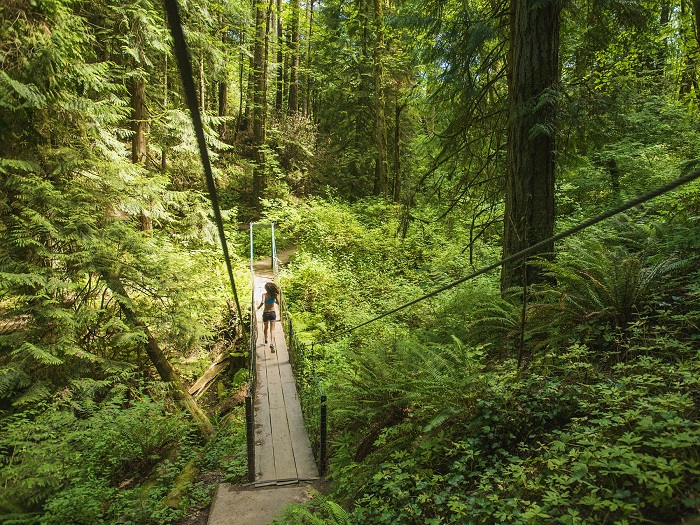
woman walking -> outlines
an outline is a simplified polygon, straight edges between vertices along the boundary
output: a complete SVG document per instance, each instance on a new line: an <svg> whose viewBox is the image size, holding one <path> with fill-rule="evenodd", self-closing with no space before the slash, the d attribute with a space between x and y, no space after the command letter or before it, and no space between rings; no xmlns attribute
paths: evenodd
<svg viewBox="0 0 700 525"><path fill-rule="evenodd" d="M266 282L265 287L266 293L263 293L260 305L256 308L260 309L264 305L263 315L262 318L264 329L264 341L267 345L268 339L268 326L270 329L270 334L272 339L274 327L274 322L276 319L275 303L279 305L278 297L280 293L279 287L274 282Z"/></svg>

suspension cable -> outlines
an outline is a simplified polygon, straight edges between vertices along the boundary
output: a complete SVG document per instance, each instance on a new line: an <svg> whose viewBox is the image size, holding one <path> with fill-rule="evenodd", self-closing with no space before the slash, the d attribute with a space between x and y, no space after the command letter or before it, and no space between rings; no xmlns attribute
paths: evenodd
<svg viewBox="0 0 700 525"><path fill-rule="evenodd" d="M490 265L484 267L462 278L452 282L413 300L348 329L342 331L320 342L318 344L327 343L362 327L386 317L424 300L433 297L462 283L509 263L532 254L551 243L561 240L612 217L695 180L700 177L700 169L655 189L638 197L634 198L615 208L582 222L575 226L548 238Z"/></svg>
<svg viewBox="0 0 700 525"><path fill-rule="evenodd" d="M242 312L238 297L226 240L217 194L207 147L195 88L193 80L193 73L183 30L177 2L176 0L164 0L165 7L174 44L174 48L183 85L186 101L190 112L193 125L196 135L207 184L209 194L228 272L230 282L236 305L239 319L242 319Z"/></svg>

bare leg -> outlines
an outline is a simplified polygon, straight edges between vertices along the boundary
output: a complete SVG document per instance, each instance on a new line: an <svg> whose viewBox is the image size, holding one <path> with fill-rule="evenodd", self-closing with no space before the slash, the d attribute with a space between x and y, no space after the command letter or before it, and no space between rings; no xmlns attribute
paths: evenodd
<svg viewBox="0 0 700 525"><path fill-rule="evenodd" d="M264 342L267 343L267 338L269 321L266 321L263 323L264 327Z"/></svg>
<svg viewBox="0 0 700 525"><path fill-rule="evenodd" d="M274 343L273 345L274 339L274 320L270 322L270 334L271 338L270 349L273 354L275 352Z"/></svg>

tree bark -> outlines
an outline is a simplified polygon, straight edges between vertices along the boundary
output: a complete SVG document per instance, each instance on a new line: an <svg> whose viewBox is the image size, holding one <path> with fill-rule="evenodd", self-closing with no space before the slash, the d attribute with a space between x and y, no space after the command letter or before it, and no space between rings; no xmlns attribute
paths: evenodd
<svg viewBox="0 0 700 525"><path fill-rule="evenodd" d="M386 107L383 81L384 39L383 0L374 0L375 45L373 57L373 76L375 88L375 143L377 151L375 170L377 192L386 198L388 191L388 163L387 144Z"/></svg>
<svg viewBox="0 0 700 525"><path fill-rule="evenodd" d="M218 109L218 113L219 117L226 117L228 110L227 98L228 94L228 89L226 81L219 81L218 86L218 96L219 100ZM226 121L221 123L219 131L221 137L225 139L227 131Z"/></svg>
<svg viewBox="0 0 700 525"><path fill-rule="evenodd" d="M307 118L311 116L311 110L312 106L311 102L312 96L312 84L311 80L312 62L312 41L313 29L314 7L314 0L310 0L308 4L308 27L307 44L306 73L306 86L304 94L304 113Z"/></svg>
<svg viewBox="0 0 700 525"><path fill-rule="evenodd" d="M505 258L551 236L554 228L554 182L555 162L554 89L558 79L559 28L561 7L560 0L511 0L510 43L508 71L509 103L508 140L508 163L506 171L506 189L503 252ZM524 260L518 260L504 265L501 274L501 286L502 292L512 286L527 285L538 280L540 276L534 268L523 268ZM536 255L551 257L554 247L552 242L538 251Z"/></svg>
<svg viewBox="0 0 700 525"><path fill-rule="evenodd" d="M139 75L133 79L132 96L132 129L134 133L132 139L132 163L136 164L140 164L146 167L148 150L146 134L148 129L147 112L145 98L146 100L145 78ZM152 219L148 214L146 210L142 210L139 217L140 227L141 231L152 231Z"/></svg>
<svg viewBox="0 0 700 525"><path fill-rule="evenodd" d="M401 175L400 127L401 118L401 114L406 104L400 104L397 98L395 106L394 140L394 173L392 189L392 197L394 202L399 202L402 184Z"/></svg>
<svg viewBox="0 0 700 525"><path fill-rule="evenodd" d="M276 67L277 65L276 86L276 90L275 109L278 115L282 115L284 94L284 50L283 41L282 0L277 0L276 6L277 16L276 24L277 42Z"/></svg>
<svg viewBox="0 0 700 525"><path fill-rule="evenodd" d="M142 165L147 169L148 151L147 139L148 125L148 113L146 103L146 76L143 68L147 61L143 47L142 36L140 21L136 19L133 24L134 38L138 51L139 59L135 60L133 66L135 73L132 82L131 104L132 110L132 128L133 132L132 143L132 163ZM142 209L139 218L141 231L152 231L152 219L144 208Z"/></svg>
<svg viewBox="0 0 700 525"><path fill-rule="evenodd" d="M263 82L262 89L263 113L262 112L264 140L266 138L267 123L268 113L269 73L270 53L270 48L271 22L274 4L274 0L270 0L264 13L265 17L263 64L263 73L262 78Z"/></svg>
<svg viewBox="0 0 700 525"><path fill-rule="evenodd" d="M288 114L296 114L299 109L299 70L300 38L299 34L300 26L300 0L293 0L292 7L292 13L290 33L291 35L290 58L290 72L289 87L288 110Z"/></svg>
<svg viewBox="0 0 700 525"><path fill-rule="evenodd" d="M134 77L132 92L132 120L133 124L132 129L134 133L132 140L132 162L135 164L141 164L145 165L147 157L147 143L146 139L147 123L147 112L145 100L146 96L145 84L145 80L143 76Z"/></svg>
<svg viewBox="0 0 700 525"><path fill-rule="evenodd" d="M199 62L199 93L200 111L204 114L206 107L205 105L206 87L204 71L204 60L203 51L200 51Z"/></svg>
<svg viewBox="0 0 700 525"><path fill-rule="evenodd" d="M265 143L265 115L266 111L265 88L265 65L266 11L264 4L256 3L255 10L255 22L256 36L254 44L253 63L254 92L253 99L253 146L255 150L255 165L253 171L253 194L254 204L257 206L265 190L265 157L263 148Z"/></svg>
<svg viewBox="0 0 700 525"><path fill-rule="evenodd" d="M700 53L700 0L692 0L692 6L693 14L692 19L694 23L693 27L695 39L695 47L688 53L687 64L688 62L689 82L695 90L695 99L700 101L700 88L697 77L697 70L698 56ZM689 88L687 92L691 92Z"/></svg>
<svg viewBox="0 0 700 525"><path fill-rule="evenodd" d="M238 112L233 140L235 141L237 132L244 128L244 97L245 91L244 75L245 53L244 49L245 41L245 32L243 28L241 28L239 43L240 44L239 71L239 101Z"/></svg>
<svg viewBox="0 0 700 525"><path fill-rule="evenodd" d="M116 275L104 275L107 284L114 295L128 321L133 325L142 329L147 338L146 351L162 380L173 386L172 395L192 416L196 422L203 437L208 440L214 434L214 428L208 418L188 391L183 382L160 348L156 340L144 322L138 316L123 284Z"/></svg>
<svg viewBox="0 0 700 525"><path fill-rule="evenodd" d="M168 85L168 57L167 53L164 53L164 66L163 73L164 71L163 90L163 109L167 114L169 102ZM161 155L161 171L165 172L167 168L167 146L163 144Z"/></svg>
<svg viewBox="0 0 700 525"><path fill-rule="evenodd" d="M225 76L218 81L218 116L223 118L227 117L228 109L228 85L226 76ZM227 125L225 120L220 124L219 133L222 140L226 140L227 130ZM227 31L222 31L222 42L225 46L228 42L226 37ZM223 26L223 15L219 14L219 23L222 28ZM224 57L225 63L228 62L228 58Z"/></svg>

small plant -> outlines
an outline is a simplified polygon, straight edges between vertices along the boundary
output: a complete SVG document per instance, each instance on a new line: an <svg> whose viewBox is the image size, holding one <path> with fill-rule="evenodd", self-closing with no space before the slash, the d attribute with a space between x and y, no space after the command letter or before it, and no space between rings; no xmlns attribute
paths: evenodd
<svg viewBox="0 0 700 525"><path fill-rule="evenodd" d="M303 505L296 505L288 507L280 523L284 525L351 525L350 514L340 505L317 492L313 491L311 500Z"/></svg>

